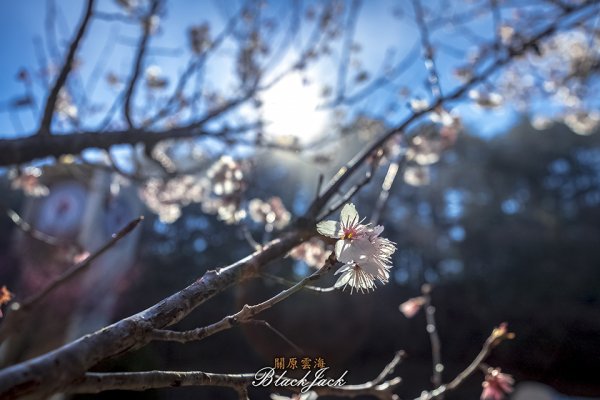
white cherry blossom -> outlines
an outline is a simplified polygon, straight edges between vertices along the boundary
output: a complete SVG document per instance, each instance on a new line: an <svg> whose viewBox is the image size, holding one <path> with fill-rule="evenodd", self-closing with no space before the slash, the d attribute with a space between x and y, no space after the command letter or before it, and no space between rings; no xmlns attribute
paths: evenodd
<svg viewBox="0 0 600 400"><path fill-rule="evenodd" d="M375 288L375 279L385 284L389 278L389 270L391 266L391 256L396 248L394 243L380 236L383 230L383 226L377 226L373 228L367 224L363 224L354 205L350 203L345 205L341 212L340 221L322 221L317 226L318 232L325 236L338 239L335 245L335 252L337 260L345 264L335 274L341 274L334 287L343 289L347 286L351 286L351 292L355 289L359 291L368 291Z"/></svg>

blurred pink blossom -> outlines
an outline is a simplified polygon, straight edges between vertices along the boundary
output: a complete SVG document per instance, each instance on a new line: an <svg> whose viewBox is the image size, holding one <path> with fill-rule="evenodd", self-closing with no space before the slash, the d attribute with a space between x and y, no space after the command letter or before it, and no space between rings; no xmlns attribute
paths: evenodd
<svg viewBox="0 0 600 400"><path fill-rule="evenodd" d="M502 373L499 368L489 368L485 378L485 381L482 383L483 389L481 396L481 400L502 400L505 396L513 391L514 378L511 375Z"/></svg>
<svg viewBox="0 0 600 400"><path fill-rule="evenodd" d="M425 298L421 296L419 297L412 298L402 303L399 307L400 311L404 314L406 318L410 318L414 317L425 303Z"/></svg>
<svg viewBox="0 0 600 400"><path fill-rule="evenodd" d="M292 258L305 261L307 265L317 268L322 267L331 254L331 251L326 250L324 242L317 238L312 238L291 250L289 254Z"/></svg>

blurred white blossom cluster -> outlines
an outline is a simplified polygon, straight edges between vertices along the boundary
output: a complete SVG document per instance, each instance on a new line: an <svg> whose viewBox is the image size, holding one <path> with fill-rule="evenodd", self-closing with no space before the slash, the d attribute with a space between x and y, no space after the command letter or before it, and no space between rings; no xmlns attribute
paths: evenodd
<svg viewBox="0 0 600 400"><path fill-rule="evenodd" d="M265 201L257 198L253 199L249 202L248 209L249 214L252 220L258 223L265 225L265 229L268 233L274 229L281 229L288 225L291 219L291 214L285 207L280 197L272 197Z"/></svg>
<svg viewBox="0 0 600 400"><path fill-rule="evenodd" d="M440 108L429 114L431 122L417 127L414 131L405 137L399 135L391 138L383 148L384 157L390 161L402 154L405 156L406 165L403 171L403 178L406 183L412 186L420 186L427 185L430 181L430 166L440 160L442 153L454 144L462 127L460 120L457 116Z"/></svg>
<svg viewBox="0 0 600 400"><path fill-rule="evenodd" d="M469 91L469 98L475 102L475 104L482 108L486 109L490 109L497 108L503 105L503 97L501 94L488 90L478 89L473 89Z"/></svg>
<svg viewBox="0 0 600 400"><path fill-rule="evenodd" d="M49 193L49 188L40 181L42 174L42 170L37 167L28 167L20 171L15 169L9 172L9 177L12 189L19 189L23 191L26 196L37 197L47 196Z"/></svg>
<svg viewBox="0 0 600 400"><path fill-rule="evenodd" d="M461 121L458 116L442 108L438 108L430 114L430 118L433 123L421 126L417 130L408 140L406 155L407 166L404 171L404 181L410 185L415 186L420 186L429 184L430 180L430 166L438 162L441 158L441 154L455 143L459 133L462 129Z"/></svg>
<svg viewBox="0 0 600 400"><path fill-rule="evenodd" d="M220 220L230 224L240 222L246 215L246 211L241 208L242 196L246 188L246 184L244 180L244 173L247 167L241 163L236 161L229 156L222 156L219 160L212 165L207 172L206 176L210 185L209 195L203 203L203 210L208 213L217 214Z"/></svg>
<svg viewBox="0 0 600 400"><path fill-rule="evenodd" d="M61 120L76 120L78 116L78 109L76 105L75 105L71 96L67 90L63 88L59 91L58 96L55 107L55 111Z"/></svg>
<svg viewBox="0 0 600 400"><path fill-rule="evenodd" d="M151 65L146 68L145 72L145 76L146 86L150 89L154 89L154 90L167 88L168 84L168 80L160 67L156 65Z"/></svg>
<svg viewBox="0 0 600 400"><path fill-rule="evenodd" d="M181 207L194 203L200 203L204 212L214 214L227 223L237 223L246 216L246 212L241 206L243 194L246 188L244 177L246 166L241 162L235 160L229 156L221 156L204 174L187 174L171 178L151 178L143 186L140 191L141 197L150 209L158 214L162 222L171 223L178 219L181 215Z"/></svg>
<svg viewBox="0 0 600 400"><path fill-rule="evenodd" d="M291 220L291 215L279 197L271 197L265 201L255 198L247 202L244 197L247 186L246 182L249 165L247 161L236 160L229 156L221 156L203 173L188 173L166 178L162 177L154 177L147 180L140 189L140 197L145 202L149 209L157 214L162 222L171 223L177 220L182 214L182 207L192 204L200 204L205 213L216 215L221 220L228 224L236 224L248 216L254 221L264 225L266 231L279 230L288 225ZM156 147L153 152L154 159L167 171L181 170L180 162L175 163L168 148ZM193 153L187 154L187 158L198 159Z"/></svg>
<svg viewBox="0 0 600 400"><path fill-rule="evenodd" d="M504 72L499 81L499 91L522 111L531 115L532 125L538 129L544 129L556 122L563 122L577 134L588 135L594 132L600 125L600 115L596 98L598 83L597 79L600 63L600 32L587 32L581 29L561 33L542 43L537 54L532 53L516 62ZM551 101L550 106L536 107L536 102Z"/></svg>
<svg viewBox="0 0 600 400"><path fill-rule="evenodd" d="M167 223L171 223L177 220L181 215L181 208L192 203L199 203L203 201L206 193L206 184L205 180L194 175L183 175L166 180L159 178L152 178L148 180L140 190L140 197L153 212L157 213L161 221Z"/></svg>

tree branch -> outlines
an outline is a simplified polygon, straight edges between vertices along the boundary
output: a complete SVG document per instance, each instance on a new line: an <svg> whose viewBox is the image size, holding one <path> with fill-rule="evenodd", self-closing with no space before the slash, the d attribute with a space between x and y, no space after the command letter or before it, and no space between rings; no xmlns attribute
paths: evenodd
<svg viewBox="0 0 600 400"><path fill-rule="evenodd" d="M211 131L203 129L199 124L192 124L163 131L154 131L142 129L129 129L107 132L86 131L63 135L53 135L44 137L34 136L12 139L0 139L0 167L23 163L46 157L58 157L68 154L78 154L88 148L107 149L118 144L128 144L143 143L150 146L164 140L190 138L205 136L219 137L223 138L229 135L248 131L256 128L256 124L245 125L237 127L225 127L219 130Z"/></svg>
<svg viewBox="0 0 600 400"><path fill-rule="evenodd" d="M59 75L47 98L43 114L38 131L39 136L49 136L51 132L51 126L55 108L59 93L65 84L68 77L72 69L76 52L88 26L93 12L94 0L88 0L85 13L76 35L72 42Z"/></svg>
<svg viewBox="0 0 600 400"><path fill-rule="evenodd" d="M200 386L208 386L229 387L235 390L241 387L245 387L254 378L254 374L219 374L196 371L188 372L166 371L147 371L141 372L99 373L86 373L84 377L75 381L73 385L69 387L68 393L98 393L109 390L123 390L142 391L150 389L169 387Z"/></svg>
<svg viewBox="0 0 600 400"><path fill-rule="evenodd" d="M425 300L424 307L427 325L426 330L429 335L431 345L432 359L432 382L436 388L442 384L442 376L443 366L441 356L441 343L437 328L437 325L435 319L435 308L431 303L431 285L426 284L422 286L421 291Z"/></svg>
<svg viewBox="0 0 600 400"><path fill-rule="evenodd" d="M92 254L80 262L76 263L53 280L39 292L24 300L19 304L18 308L11 308L11 312L7 314L6 319L0 327L0 342L13 332L18 332L27 317L27 313L48 296L53 291L57 288L89 268L93 261L102 255L135 229L143 219L143 215L132 221L117 233L113 234L110 240Z"/></svg>
<svg viewBox="0 0 600 400"><path fill-rule="evenodd" d="M133 97L136 85L139 79L143 60L147 49L147 45L150 37L152 28L150 22L151 17L155 14L159 5L159 0L153 0L147 14L144 16L143 23L143 32L138 46L133 69L125 94L125 99L123 107L124 116L130 129L134 127L134 123L131 116L132 106L131 102Z"/></svg>
<svg viewBox="0 0 600 400"><path fill-rule="evenodd" d="M536 34L508 48L503 57L484 67L466 83L445 96L440 96L429 108L411 115L396 127L384 134L343 168L311 205L306 215L298 221L296 227L249 256L225 268L206 272L201 279L146 310L63 346L51 352L0 371L0 398L10 399L35 392L37 396L43 397L68 388L75 380L84 378L87 371L102 360L143 346L149 342L150 333L176 323L185 317L194 309L221 291L239 281L259 276L267 263L286 254L295 246L314 235L314 220L342 187L391 136L403 131L419 118L448 102L461 98L470 88L486 79L517 56L524 54L542 39L554 33L560 28L574 26L590 16L576 14L589 8L591 2L581 4L568 9ZM0 165L7 165L51 155L77 153L88 147L107 148L124 140L122 135L130 135L125 143L149 142L178 137L189 137L208 133L201 131L198 124L171 130L172 137L165 137L155 132L132 130L99 134L90 132L79 135L67 135L57 138L53 136L0 141ZM450 383L431 392L427 398L433 398L457 386L478 367L498 340L493 334L471 365ZM246 319L286 298L294 292L295 286L266 301L253 307L246 307L239 312ZM398 378L377 385L383 391L400 382ZM58 143L66 147L62 148L48 146ZM82 136L83 143L77 140L76 136ZM15 143L26 144L20 149Z"/></svg>
<svg viewBox="0 0 600 400"><path fill-rule="evenodd" d="M405 153L401 153L398 157L390 163L388 170L381 186L381 190L371 216L370 222L373 226L377 224L384 211L392 187L395 181L399 171L402 172L406 165Z"/></svg>
<svg viewBox="0 0 600 400"><path fill-rule="evenodd" d="M234 314L226 317L217 322L210 325L192 330L180 332L168 330L154 330L149 333L150 340L174 341L185 343L192 341L198 341L219 332L249 321L255 316L267 309L286 299L306 286L310 283L318 279L331 269L337 261L333 252L329 258L321 268L289 288L282 291L278 294L263 302L252 306L245 305L241 310Z"/></svg>
<svg viewBox="0 0 600 400"><path fill-rule="evenodd" d="M30 237L36 240L46 244L50 246L71 246L78 248L79 246L70 242L64 240L60 238L49 235L32 227L29 223L22 218L17 212L10 208L6 206L0 202L0 209L3 209L6 214L17 227L24 233Z"/></svg>
<svg viewBox="0 0 600 400"><path fill-rule="evenodd" d="M112 235L110 240L103 245L103 246L80 262L74 265L59 276L54 280L40 292L31 298L24 301L21 306L23 310L32 307L41 301L52 291L67 281L78 275L90 266L92 262L114 246L118 242L134 230L145 217L141 216L129 222L123 229Z"/></svg>
<svg viewBox="0 0 600 400"><path fill-rule="evenodd" d="M438 398L450 391L454 390L462 384L468 377L474 373L490 354L492 350L504 340L514 338L514 334L507 332L505 323L494 329L492 333L485 342L481 350L469 366L455 377L452 381L445 385L442 385L432 391L422 393L421 396L413 400L430 400Z"/></svg>
<svg viewBox="0 0 600 400"><path fill-rule="evenodd" d="M425 19L423 8L420 0L413 0L413 7L415 11L417 25L419 29L420 34L424 60L424 62L428 75L428 83L434 99L436 99L442 96L442 90L434 58L434 51L430 41L429 32Z"/></svg>
<svg viewBox="0 0 600 400"><path fill-rule="evenodd" d="M185 288L144 311L119 321L112 325L67 344L51 352L12 366L0 371L0 399L13 399L26 394L35 392L38 396L45 396L66 389L76 379L83 376L87 370L102 360L148 344L148 333L155 329L160 329L176 323L185 317L195 308L233 284L259 275L261 271L269 262L286 254L294 247L314 235L314 230L293 230L264 246L262 250L251 255L227 267L208 271L198 280Z"/></svg>
<svg viewBox="0 0 600 400"><path fill-rule="evenodd" d="M387 131L344 166L339 171L326 187L322 195L316 198L310 206L306 214L307 217L315 217L331 198L341 187L363 164L378 149L391 137L402 132L418 119L446 103L459 99L473 87L486 79L502 67L510 63L515 57L524 54L541 40L553 34L557 31L564 20L592 6L592 3L583 3L566 11L558 18L536 34L532 35L529 39L509 48L505 55L476 74L467 82L450 93L440 97L428 107L418 112L414 112L406 118L397 126ZM575 26L591 16L584 15L579 18L572 18L566 26Z"/></svg>
<svg viewBox="0 0 600 400"><path fill-rule="evenodd" d="M78 379L67 389L66 393L98 393L110 390L125 390L140 391L167 387L206 386L228 387L247 395L246 388L255 378L255 374L219 374L196 371L185 372L173 371L145 371L143 372L92 373L86 373L83 377ZM344 397L372 396L383 399L389 399L393 389L402 381L398 377L385 381L386 377L393 374L395 367L403 360L405 353L400 350L375 379L363 384L338 387L316 387L312 390L321 395ZM301 388L291 388L287 389L299 392Z"/></svg>

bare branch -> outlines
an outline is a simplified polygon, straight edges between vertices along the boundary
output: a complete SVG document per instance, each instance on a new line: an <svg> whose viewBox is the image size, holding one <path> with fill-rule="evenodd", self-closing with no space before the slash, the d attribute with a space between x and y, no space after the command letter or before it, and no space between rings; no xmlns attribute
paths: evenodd
<svg viewBox="0 0 600 400"><path fill-rule="evenodd" d="M378 223L379 219L384 211L391 189L399 172L404 169L406 163L405 154L403 153L398 156L398 158L389 164L388 170L384 178L378 198L372 213L371 219L370 221L372 225L376 225Z"/></svg>
<svg viewBox="0 0 600 400"><path fill-rule="evenodd" d="M257 276L263 267L271 261L286 254L294 247L303 241L309 239L315 231L293 230L267 244L259 251L227 267L206 272L200 279L185 288L144 311L115 323L108 327L65 345L51 352L1 370L0 375L0 398L13 399L34 391L41 396L47 395L68 388L75 378L82 376L90 368L106 358L143 346L148 343L148 333L155 329L160 329L178 322L186 316L194 309L218 293L237 282Z"/></svg>
<svg viewBox="0 0 600 400"><path fill-rule="evenodd" d="M122 229L118 232L112 235L111 239L96 251L88 256L83 260L75 264L53 280L39 292L26 299L19 304L17 308L11 308L11 312L7 314L6 319L0 328L0 342L13 332L18 331L27 317L27 313L48 296L53 291L70 280L79 275L91 266L92 262L102 255L135 229L143 219L142 215L129 223Z"/></svg>
<svg viewBox="0 0 600 400"><path fill-rule="evenodd" d="M178 79L178 82L173 93L162 108L153 116L144 123L144 126L151 126L165 117L172 111L172 107L179 99L182 95L187 84L194 73L201 70L203 65L205 65L210 53L215 51L228 37L233 30L237 22L237 14L231 17L224 28L200 55L198 55L188 63L188 66ZM199 97L200 94L198 90L195 96ZM198 99L194 98L192 101L193 104Z"/></svg>
<svg viewBox="0 0 600 400"><path fill-rule="evenodd" d="M431 345L432 359L432 382L436 388L442 384L442 376L443 366L441 356L441 342L439 336L435 319L435 308L431 303L431 285L425 283L421 289L425 302L424 304L427 324L426 326L426 330L429 335ZM444 398L440 394L439 398Z"/></svg>
<svg viewBox="0 0 600 400"><path fill-rule="evenodd" d="M290 287L296 284L296 282L291 281L281 277L270 274L264 273L260 275L274 281ZM307 285L302 288L304 289L322 293L335 291L337 289L333 286L325 288L314 286Z"/></svg>
<svg viewBox="0 0 600 400"><path fill-rule="evenodd" d="M422 393L422 395L414 400L430 400L438 398L450 391L454 390L458 387L471 375L478 370L481 365L490 354L492 350L504 340L513 338L515 335L506 331L506 327L503 323L499 328L495 328L492 333L485 342L481 350L469 366L455 377L452 381L445 385L441 385L432 391Z"/></svg>
<svg viewBox="0 0 600 400"><path fill-rule="evenodd" d="M146 371L144 372L95 373L86 373L84 377L76 381L68 390L69 393L98 393L109 390L123 390L142 391L156 388L173 387L196 386L208 386L229 387L235 390L239 388L244 387L254 378L254 374L218 374L195 371L186 372L168 371Z"/></svg>
<svg viewBox="0 0 600 400"><path fill-rule="evenodd" d="M76 380L68 389L68 393L97 393L108 390L144 390L155 388L181 386L218 386L229 387L239 390L248 386L254 378L254 374L214 374L199 372L150 371L146 372L110 373L86 373L83 378ZM383 369L376 378L363 384L338 387L318 387L313 390L319 395L339 396L351 398L368 395L381 399L393 399L393 390L402 382L399 377L384 381L391 374L404 357L404 352L398 351L394 357ZM472 374L477 371L494 348L504 340L511 339L513 335L507 332L505 326L501 326L493 331L486 341L482 349L469 366L447 385L443 385L432 391L424 393L414 400L431 400L457 388ZM299 392L300 388L290 388Z"/></svg>
<svg viewBox="0 0 600 400"><path fill-rule="evenodd" d="M399 350L395 355L393 359L386 366L381 372L378 377L371 381L372 385L377 385L384 381L387 377L393 373L397 365L405 358L406 354L403 350Z"/></svg>
<svg viewBox="0 0 600 400"><path fill-rule="evenodd" d="M287 337L280 331L275 328L268 322L264 320L250 320L242 322L251 325L258 325L266 327L278 336L283 340L299 354L304 353L304 350L301 348Z"/></svg>
<svg viewBox="0 0 600 400"><path fill-rule="evenodd" d="M112 235L111 239L100 248L80 262L71 267L54 280L40 292L29 299L25 300L22 304L22 309L26 309L32 307L37 303L44 299L49 293L58 287L79 274L89 267L91 263L115 245L135 229L144 218L143 215L129 222L123 229Z"/></svg>
<svg viewBox="0 0 600 400"><path fill-rule="evenodd" d="M158 334L176 337L184 332L171 332L164 329L178 322L211 297L237 282L260 276L269 262L286 254L295 246L314 235L314 224L316 217L339 207L369 181L378 162L367 165L370 158L376 161L381 148L393 135L403 132L424 115L464 96L468 90L484 81L515 58L536 47L539 41L564 28L573 27L591 17L581 12L590 9L590 3L582 3L570 7L534 34L514 42L495 61L486 60L474 68L475 73L469 81L445 96L440 93L428 108L410 115L394 128L387 131L345 166L323 189L297 224L278 239L267 244L251 255L225 268L206 272L201 279L144 311L43 355L0 371L0 398L12 398L33 393L41 397L66 389L99 362L113 356L144 346ZM84 149L92 147L107 149L117 143L144 143L151 146L161 140L206 135L227 139L232 130L210 131L202 129L206 123L250 99L259 91L269 86L259 86L257 82L227 103L188 125L160 132L141 129L130 129L99 134L95 132L80 132L59 137L52 135L0 140L0 165L8 165L45 157L80 152ZM254 316L290 296L318 277L320 271L256 306L246 306L237 313L203 329L205 336L233 326L238 323L252 321ZM351 396L368 394L383 398L392 398L392 389L400 382L399 377L383 382L381 373L375 380L366 384L333 389L323 389ZM457 386L478 367L499 338L493 334L484 346L481 353L466 370L446 386L442 386L426 395L432 399ZM143 53L136 64L137 77L131 81L126 109L131 109L134 86L139 77ZM351 184L350 179L367 169L366 178L348 191L341 190ZM243 396L248 396L243 385L235 389ZM133 126L131 118L126 119Z"/></svg>
<svg viewBox="0 0 600 400"><path fill-rule="evenodd" d="M337 90L336 98L335 102L339 102L345 95L346 88L346 84L349 61L350 54L354 39L354 34L358 15L361 4L360 0L353 0L350 5L350 10L347 18L345 33L345 41L342 48L342 54L340 58L338 73Z"/></svg>
<svg viewBox="0 0 600 400"><path fill-rule="evenodd" d="M339 387L322 387L314 388L314 391L320 396L331 396L351 398L362 396L370 396L384 400L396 399L393 390L403 381L399 376L386 381L385 379L394 372L397 365L404 359L405 355L404 351L398 351L393 358L382 370L375 379L362 384L352 385L346 385Z"/></svg>
<svg viewBox="0 0 600 400"><path fill-rule="evenodd" d="M348 94L343 98L333 102L327 103L322 107L334 106L342 104L351 105L356 103L364 99L378 90L384 88L387 84L391 84L413 65L418 58L420 47L419 43L415 43L411 49L406 54L396 65L388 69L385 65L382 67L379 76L369 83L364 87L352 94Z"/></svg>
<svg viewBox="0 0 600 400"><path fill-rule="evenodd" d="M73 66L75 55L88 26L93 13L93 8L95 0L88 0L85 12L84 17L79 27L76 35L71 44L64 63L60 72L47 98L43 114L38 131L38 134L42 136L48 136L51 132L51 125L55 107L58 97L60 91L64 86Z"/></svg>
<svg viewBox="0 0 600 400"><path fill-rule="evenodd" d="M92 373L86 373L83 378L77 380L68 388L67 393L98 393L109 390L127 390L140 391L158 388L192 386L206 386L229 387L247 396L246 388L255 378L255 374L218 374L195 371L186 372L170 371L145 371L143 372ZM382 399L390 399L394 388L398 386L402 380L398 377L385 381L386 377L392 374L395 368L404 358L404 352L400 350L375 379L360 385L347 385L340 387L314 387L313 389L318 395L352 398L360 396L371 396ZM291 388L287 389L299 392L301 388Z"/></svg>
<svg viewBox="0 0 600 400"><path fill-rule="evenodd" d="M139 79L144 57L147 50L148 43L151 33L151 28L150 19L156 12L160 3L159 0L153 0L148 12L144 17L142 27L143 25L143 32L137 48L133 70L131 74L125 94L124 109L124 116L130 129L134 127L134 123L131 116L132 106L132 100L137 83Z"/></svg>
<svg viewBox="0 0 600 400"><path fill-rule="evenodd" d="M489 4L491 12L492 17L495 42L494 48L499 49L502 43L502 40L500 35L501 23L501 12L497 0L489 0L491 4Z"/></svg>
<svg viewBox="0 0 600 400"><path fill-rule="evenodd" d="M427 108L411 114L400 124L384 133L368 147L349 161L329 183L322 194L313 201L306 214L307 217L313 217L317 215L347 180L357 172L366 160L370 157L391 137L402 132L414 122L442 105L460 98L468 92L472 87L485 80L495 72L512 61L514 57L524 54L536 45L541 40L555 33L559 28L564 19L570 19L566 26L575 26L590 17L589 15L579 15L579 18L568 18L592 6L592 3L583 3L563 13L561 17L551 23L537 33L521 43L510 47L505 55L483 69L464 84L450 93L440 97Z"/></svg>
<svg viewBox="0 0 600 400"><path fill-rule="evenodd" d="M46 137L42 140L35 135L21 138L9 139L0 139L0 166L8 166L27 162L46 157L57 157L68 154L78 154L87 148L107 149L118 144L130 144L141 143L151 146L163 140L189 138L207 136L225 139L231 135L256 129L258 125L254 124L232 127L226 126L219 130L211 131L203 129L200 123L192 123L192 124L162 131L154 131L142 129L129 129L100 133L96 131L82 131L64 135L53 135Z"/></svg>
<svg viewBox="0 0 600 400"><path fill-rule="evenodd" d="M234 314L226 317L213 324L192 330L179 332L175 331L155 329L148 334L150 340L175 341L183 343L202 340L214 334L233 327L251 320L257 315L267 309L286 299L306 286L310 283L318 279L331 269L337 261L333 252L325 264L325 265L315 272L297 283L293 286L284 290L278 294L263 302L252 306L245 305L241 310Z"/></svg>
<svg viewBox="0 0 600 400"><path fill-rule="evenodd" d="M0 203L0 208L4 209L6 214L20 230L30 237L51 246L72 246L73 244L35 229L16 212L12 209L5 206L4 204Z"/></svg>
<svg viewBox="0 0 600 400"><path fill-rule="evenodd" d="M319 220L322 220L336 211L349 201L354 195L370 182L379 164L381 154L377 154L370 162L369 168L365 174L362 180L357 183L349 189L333 204L328 208L326 212L319 217ZM345 173L344 167L337 174Z"/></svg>
<svg viewBox="0 0 600 400"><path fill-rule="evenodd" d="M434 51L429 38L429 31L426 24L422 5L420 0L413 0L413 6L415 10L416 20L420 33L425 66L428 73L428 81L434 100L442 96L441 83L440 85L439 77L435 63L434 56Z"/></svg>

